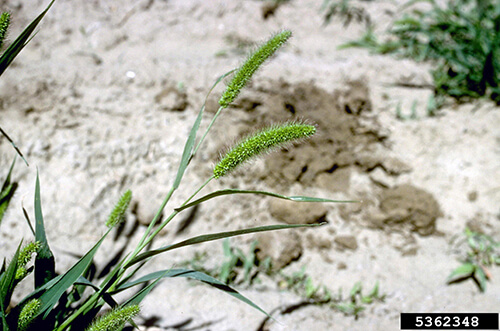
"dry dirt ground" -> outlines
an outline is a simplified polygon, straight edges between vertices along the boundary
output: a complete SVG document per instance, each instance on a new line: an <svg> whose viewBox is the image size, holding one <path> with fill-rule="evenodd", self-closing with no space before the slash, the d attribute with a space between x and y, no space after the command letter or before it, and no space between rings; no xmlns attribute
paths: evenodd
<svg viewBox="0 0 500 331"><path fill-rule="evenodd" d="M274 316L261 330L397 330L400 312L498 312L500 305L500 268L491 268L492 278L483 294L471 280L448 286L445 280L465 253L465 246L458 244L466 225L500 239L500 109L486 101L444 107L437 117L427 117L425 106L431 90L400 87L401 84L431 84L428 65L372 54L360 49L337 50L338 45L362 35L363 27L355 22L346 27L335 19L325 27L320 9L322 1L292 0L265 17L263 1L130 0L124 1L101 0L75 1L57 0L34 38L0 80L0 123L29 159L30 167L18 162L13 175L20 185L0 230L1 257L10 256L21 238L31 237L20 208L24 204L31 216L36 170L40 173L43 209L49 239L61 273L102 236L107 214L122 192L130 187L135 197L126 227L130 235L108 240L96 262L102 264L129 240L133 243L151 219L172 184L187 135L208 90L217 77L240 64L249 45L266 39L271 33L287 27L294 33L290 42L255 78L231 109L224 111L188 172L180 189L167 207L167 212L187 198L208 176L220 150L240 136L270 123L303 118L318 125L319 134L308 143L265 157L208 186L202 193L228 187L268 190L291 195L299 194L364 201L358 204L307 205L260 197L236 196L212 200L191 213L183 214L162 233L156 245L178 241L200 234L274 223L328 222L319 228L236 238L231 243L245 251L255 239L259 239L260 254L269 255L288 275L304 267L313 282L346 293L358 280L368 290L378 281L386 300L368 305L357 319L325 306L307 305L285 314L283 308L304 300L292 292L279 289L271 278L259 285L235 287ZM136 323L166 330L258 330L265 315L213 288L178 279L164 281L145 301ZM207 253L207 266L219 266L224 259L220 241L178 251L153 259L145 272L178 266L198 253ZM10 9L14 18L11 40L46 6L48 1L2 0L2 9ZM362 2L380 32L384 30L397 9L391 1ZM0 168L4 177L15 154L6 139L0 139ZM207 127L223 85L209 98L202 128ZM398 103L406 116L415 104L416 118L403 120L395 117Z"/></svg>

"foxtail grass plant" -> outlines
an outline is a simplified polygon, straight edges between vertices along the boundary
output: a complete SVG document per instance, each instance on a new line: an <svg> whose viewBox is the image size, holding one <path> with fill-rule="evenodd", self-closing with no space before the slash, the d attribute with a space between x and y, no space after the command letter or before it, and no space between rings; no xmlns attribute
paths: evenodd
<svg viewBox="0 0 500 331"><path fill-rule="evenodd" d="M246 194L260 195L300 202L351 202L303 196L287 196L271 192L239 189L227 189L217 190L197 198L198 193L213 180L230 175L233 170L248 161L263 154L310 138L316 131L316 126L303 122L291 122L270 126L251 135L227 151L215 166L211 176L164 219L160 217L172 196L179 188L186 170L222 110L228 108L262 64L287 42L291 35L291 31L285 30L274 35L251 54L239 69L230 71L218 78L206 97L226 77L234 73L220 99L220 107L201 137L197 140L198 133L206 105L202 106L187 138L176 175L164 200L142 236L128 254L119 257L109 264L106 271L96 276L93 260L104 240L123 219L132 197L132 192L128 189L119 200L105 223L107 229L99 241L68 270L60 274L55 273L55 260L47 239L40 195L40 182L38 172L36 177L34 207L35 227L32 226L28 214L24 211L26 219L34 234L35 242L21 249L21 244L8 264L5 260L0 272L0 330L89 330L93 331L118 330L128 323L134 324L131 319L138 314L141 302L161 279L176 277L192 278L210 285L257 309L267 315L265 311L240 293L217 279L200 271L180 268L159 270L137 278L139 270L157 255L191 245L252 233L295 228L314 227L321 224L278 224L201 235L154 249L150 246L159 233L181 212L209 200L225 195ZM34 272L34 290L13 307L9 308L10 299L17 284L31 272ZM130 292L128 299L118 302L117 295L125 291ZM34 266L28 267L31 256L36 253ZM100 318L100 310L111 310Z"/></svg>

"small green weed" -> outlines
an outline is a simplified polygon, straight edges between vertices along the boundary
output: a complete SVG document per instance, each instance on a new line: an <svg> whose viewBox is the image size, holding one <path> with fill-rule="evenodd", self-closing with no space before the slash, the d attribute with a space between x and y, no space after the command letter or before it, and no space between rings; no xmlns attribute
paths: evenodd
<svg viewBox="0 0 500 331"><path fill-rule="evenodd" d="M471 231L470 229L466 228L464 234L469 249L467 253L467 257L463 260L461 265L451 272L448 278L448 284L460 282L469 279L473 279L481 292L486 292L487 280L491 278L491 275L488 268L496 265L500 265L500 242L487 235Z"/></svg>
<svg viewBox="0 0 500 331"><path fill-rule="evenodd" d="M205 253L195 253L192 259L180 264L183 266L189 266L195 270L204 272L218 279L226 285L242 285L249 286L260 282L259 275L262 273L267 274L271 274L271 259L267 258L262 261L258 259L256 254L258 242L254 241L250 246L246 254L239 248L231 246L229 238L223 241L222 247L225 260L221 265L213 268L207 268L206 263L207 257Z"/></svg>
<svg viewBox="0 0 500 331"><path fill-rule="evenodd" d="M343 297L342 289L340 287L336 295L333 295L331 290L324 285L318 285L314 283L311 277L306 274L304 266L300 271L287 275L281 273L282 280L280 280L278 284L280 288L290 290L308 301L309 304L322 305L326 305L347 315L359 318L361 312L366 309L366 305L371 304L377 301L381 302L385 300L385 294L380 294L378 280L370 292L365 295L362 292L362 282L355 283L347 298Z"/></svg>
<svg viewBox="0 0 500 331"><path fill-rule="evenodd" d="M320 10L325 12L324 17L324 23L325 25L329 24L334 17L339 17L343 20L343 24L346 28L352 21L359 23L363 23L367 27L371 26L372 24L370 16L364 8L352 5L350 0L324 0L324 1Z"/></svg>
<svg viewBox="0 0 500 331"><path fill-rule="evenodd" d="M331 301L333 298L330 291L324 286L314 284L312 277L306 274L306 269L304 265L300 270L288 275L282 272L279 273L281 280L278 281L278 285L280 289L285 290L289 290L295 293L299 296L306 299L310 300L317 304L325 304Z"/></svg>
<svg viewBox="0 0 500 331"><path fill-rule="evenodd" d="M500 105L500 2L493 0L449 0L444 7L435 0L413 0L405 3L402 8L405 12L402 18L396 19L388 32L390 37L385 41L380 42L373 32L373 27L369 25L364 36L359 40L345 44L340 48L353 47L364 47L381 54L392 53L419 61L430 61L436 65L432 72L437 108L444 103L444 96L450 96L459 101L464 101L481 97L487 97ZM405 10L420 2L430 3L431 8L426 11L415 9L410 12Z"/></svg>
<svg viewBox="0 0 500 331"><path fill-rule="evenodd" d="M414 100L412 104L410 114L408 115L404 114L402 108L401 102L399 102L396 106L396 118L403 121L410 120L416 120L417 118L417 109L418 101Z"/></svg>
<svg viewBox="0 0 500 331"><path fill-rule="evenodd" d="M358 282L354 285L349 294L348 298L338 303L334 304L336 308L342 312L347 315L353 315L356 319L359 318L359 314L366 309L366 305L371 304L377 301L382 302L385 300L385 294L379 294L379 285L378 280L371 291L367 294L363 296L362 289L362 283Z"/></svg>
<svg viewBox="0 0 500 331"><path fill-rule="evenodd" d="M395 115L397 119L402 121L415 120L419 119L422 116L419 116L417 110L419 107L419 102L415 99L412 103L409 111L404 111L402 105L401 101L398 102L395 107ZM431 94L428 99L425 110L426 117L430 117L437 116L437 112L438 108L436 102L435 96Z"/></svg>
<svg viewBox="0 0 500 331"><path fill-rule="evenodd" d="M255 242L250 246L248 254L246 254L240 249L230 247L229 239L225 239L223 242L223 249L226 260L221 266L219 274L219 280L226 284L237 284L236 280L238 275L237 269L242 269L243 278L243 282L250 285L255 276L257 275L258 271L254 270L258 265L255 252L257 242Z"/></svg>

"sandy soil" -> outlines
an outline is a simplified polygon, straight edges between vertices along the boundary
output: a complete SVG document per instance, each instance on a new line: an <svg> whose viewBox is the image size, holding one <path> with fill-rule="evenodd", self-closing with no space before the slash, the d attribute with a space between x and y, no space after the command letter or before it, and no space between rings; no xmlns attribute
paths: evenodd
<svg viewBox="0 0 500 331"><path fill-rule="evenodd" d="M22 203L31 213L36 170L40 173L43 208L49 240L61 272L75 262L74 254L83 254L105 231L104 221L117 198L128 187L134 192L134 207L128 218L127 229L133 232L105 243L103 251L116 252L128 241L137 240L172 185L185 139L207 92L217 77L240 64L249 45L267 38L271 33L287 27L294 32L290 43L261 70L232 108L223 113L166 211L179 204L207 179L220 150L243 134L267 124L292 119L308 119L318 125L319 136L304 145L266 157L205 188L202 193L229 187L269 190L285 194L305 194L332 198L364 200L362 204L307 206L259 197L236 196L210 201L192 213L186 213L161 234L157 245L206 233L281 222L329 222L313 230L276 233L271 237L248 236L231 241L246 252L252 240L260 239L262 252L275 258L289 274L304 267L315 283L346 292L359 280L367 290L378 280L386 301L370 304L357 320L325 306L305 306L290 313L280 313L280 309L304 300L290 291L280 291L270 278L259 286L236 288L266 310L275 312L276 321L268 321L262 330L398 330L400 312L496 312L500 306L500 269L494 267L486 293L480 293L472 280L447 286L446 279L465 252L456 242L467 225L492 236L500 237L500 111L488 101L446 106L437 117L427 117L425 108L431 90L399 87L400 83L431 84L428 65L376 55L357 49L337 50L337 46L362 34L362 25L354 23L346 27L335 20L325 27L320 9L322 1L293 0L263 19L263 1L142 0L138 1L57 1L45 18L37 35L0 79L0 124L16 142L30 163L29 168L18 162L13 176L21 184L1 228L1 257L10 256L21 238L30 236L21 210ZM265 318L262 313L212 288L177 279L165 281L145 300L138 323L168 330L257 330ZM224 260L220 242L178 251L155 259L144 272L169 268L192 258L196 252L207 252L209 265L219 265ZM47 1L3 0L1 8L11 10L14 18L11 39L47 5ZM362 3L381 31L397 9L390 1ZM6 139L0 139L0 167L3 178L15 154ZM207 125L223 86L218 86L209 99L202 127ZM416 118L403 120L396 118L396 105L407 115L416 102ZM104 264L110 254L103 254L96 261Z"/></svg>

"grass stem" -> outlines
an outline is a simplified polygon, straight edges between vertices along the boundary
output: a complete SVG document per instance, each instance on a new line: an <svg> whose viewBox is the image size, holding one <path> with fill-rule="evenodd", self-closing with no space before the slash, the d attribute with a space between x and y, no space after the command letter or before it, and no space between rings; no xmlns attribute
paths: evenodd
<svg viewBox="0 0 500 331"><path fill-rule="evenodd" d="M191 159L195 155L201 145L215 121L221 112L224 108L225 107L220 106L218 110L212 119L207 129L194 150L191 155Z"/></svg>

